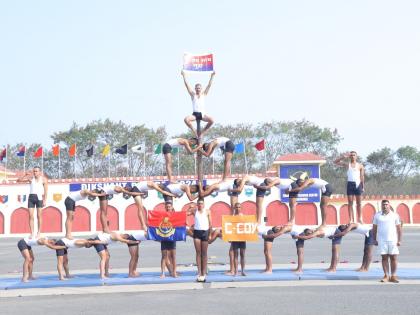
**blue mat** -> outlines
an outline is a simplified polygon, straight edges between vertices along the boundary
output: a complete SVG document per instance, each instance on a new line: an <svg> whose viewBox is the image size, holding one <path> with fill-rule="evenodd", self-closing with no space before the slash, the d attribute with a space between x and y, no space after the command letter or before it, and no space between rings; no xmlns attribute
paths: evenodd
<svg viewBox="0 0 420 315"><path fill-rule="evenodd" d="M126 274L111 274L110 278L104 280L100 279L98 274L79 274L66 281L59 281L56 275L45 275L26 283L21 282L21 278L0 278L0 290L6 290L32 288L74 287L82 287L112 285L127 285L182 283L195 282L196 278L196 271L184 271L179 278L167 277L161 280L159 272L143 272L139 278L128 278ZM230 282L253 281L279 281L302 280L369 280L373 279L377 280L382 278L383 273L381 268L373 268L368 272L361 273L348 269L340 269L335 273L328 273L320 269L305 269L304 274L296 274L287 269L274 269L272 274L264 274L259 270L246 270L247 276L236 276L236 277L225 275L223 271L211 271L207 277L207 282ZM401 279L420 279L420 269L404 268L398 269L398 277Z"/></svg>

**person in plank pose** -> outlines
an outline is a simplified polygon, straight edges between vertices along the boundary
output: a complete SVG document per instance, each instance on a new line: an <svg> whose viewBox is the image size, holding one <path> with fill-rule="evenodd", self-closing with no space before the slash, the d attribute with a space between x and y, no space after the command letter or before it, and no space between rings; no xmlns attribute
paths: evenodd
<svg viewBox="0 0 420 315"><path fill-rule="evenodd" d="M199 150L204 156L209 157L211 156L216 148L220 148L224 155L224 170L222 178L222 181L226 180L227 176L229 176L231 172L231 161L235 147L234 143L230 139L226 137L219 137L214 139L209 142L202 145L202 149Z"/></svg>

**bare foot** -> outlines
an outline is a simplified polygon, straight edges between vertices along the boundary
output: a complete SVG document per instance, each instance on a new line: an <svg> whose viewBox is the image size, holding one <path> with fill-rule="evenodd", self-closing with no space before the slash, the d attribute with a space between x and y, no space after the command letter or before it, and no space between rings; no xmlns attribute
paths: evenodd
<svg viewBox="0 0 420 315"><path fill-rule="evenodd" d="M261 273L270 274L272 274L272 270L266 270L268 269L261 271Z"/></svg>
<svg viewBox="0 0 420 315"><path fill-rule="evenodd" d="M29 279L30 280L35 280L38 278L34 276L30 276Z"/></svg>
<svg viewBox="0 0 420 315"><path fill-rule="evenodd" d="M163 272L160 276L160 278L163 278L161 279L165 278L165 274Z"/></svg>
<svg viewBox="0 0 420 315"><path fill-rule="evenodd" d="M101 279L105 280L103 279L108 279L110 277L106 276L101 276Z"/></svg>
<svg viewBox="0 0 420 315"><path fill-rule="evenodd" d="M358 272L367 272L368 270L364 268L359 268L354 271Z"/></svg>
<svg viewBox="0 0 420 315"><path fill-rule="evenodd" d="M290 270L295 273L303 273L303 270L298 268Z"/></svg>
<svg viewBox="0 0 420 315"><path fill-rule="evenodd" d="M132 274L128 274L129 279L130 278L134 278L139 277L139 274L138 273L134 273Z"/></svg>
<svg viewBox="0 0 420 315"><path fill-rule="evenodd" d="M71 240L75 239L70 235L66 235L65 238Z"/></svg>
<svg viewBox="0 0 420 315"><path fill-rule="evenodd" d="M41 233L39 231L36 235L36 239L39 239L41 237Z"/></svg>
<svg viewBox="0 0 420 315"><path fill-rule="evenodd" d="M326 272L335 273L336 271L337 270L333 268L329 268L324 271Z"/></svg>
<svg viewBox="0 0 420 315"><path fill-rule="evenodd" d="M178 276L178 274L177 273L173 273L169 275L172 277L175 278L179 277Z"/></svg>
<svg viewBox="0 0 420 315"><path fill-rule="evenodd" d="M234 276L234 272L230 271L228 271L224 273L226 274L224 275L227 275Z"/></svg>
<svg viewBox="0 0 420 315"><path fill-rule="evenodd" d="M70 275L66 275L65 278L70 279L74 278L74 276Z"/></svg>
<svg viewBox="0 0 420 315"><path fill-rule="evenodd" d="M28 282L30 281L28 279L24 279L22 278L21 282L27 283Z"/></svg>
<svg viewBox="0 0 420 315"><path fill-rule="evenodd" d="M60 277L59 280L62 281L66 281L69 280L64 277Z"/></svg>
<svg viewBox="0 0 420 315"><path fill-rule="evenodd" d="M246 276L246 273L242 271L241 274L241 276Z"/></svg>

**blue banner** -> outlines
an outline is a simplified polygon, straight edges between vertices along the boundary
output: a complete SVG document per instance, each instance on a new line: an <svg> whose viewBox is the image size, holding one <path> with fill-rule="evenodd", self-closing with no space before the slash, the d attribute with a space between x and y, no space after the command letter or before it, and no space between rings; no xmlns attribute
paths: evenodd
<svg viewBox="0 0 420 315"><path fill-rule="evenodd" d="M289 179L297 176L303 172L306 172L310 178L320 178L319 169L319 165L317 164L307 165L281 165L279 177L282 178L287 178ZM319 189L310 187L299 192L297 200L299 202L320 202L321 195ZM289 203L289 198L284 189L280 190L280 200L285 203Z"/></svg>
<svg viewBox="0 0 420 315"><path fill-rule="evenodd" d="M150 240L161 241L185 241L186 239L186 228L185 226L183 227L175 227L177 228L172 227L171 229L166 230L162 230L162 228L160 227L148 227L148 237Z"/></svg>

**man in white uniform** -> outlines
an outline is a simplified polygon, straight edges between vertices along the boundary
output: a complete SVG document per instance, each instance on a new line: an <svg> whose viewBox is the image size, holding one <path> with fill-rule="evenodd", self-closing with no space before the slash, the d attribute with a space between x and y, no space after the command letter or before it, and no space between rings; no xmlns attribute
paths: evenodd
<svg viewBox="0 0 420 315"><path fill-rule="evenodd" d="M382 258L382 265L384 273L384 276L380 282L392 282L397 283L399 282L396 276L397 264L397 255L400 253L398 248L401 244L402 235L401 222L398 214L392 211L388 200L382 200L381 207L382 205L382 211L376 213L373 219L373 234L374 244L378 246L378 250ZM390 270L391 268L391 275L389 278Z"/></svg>

